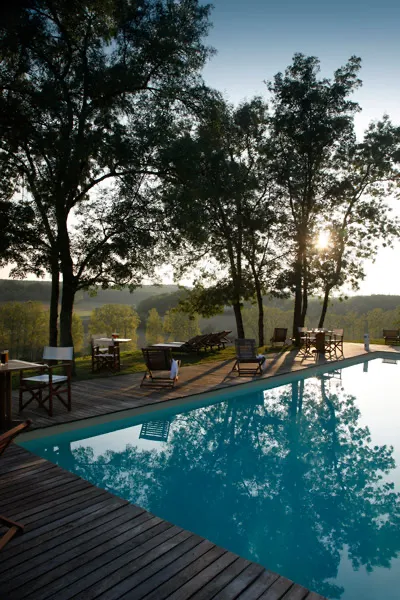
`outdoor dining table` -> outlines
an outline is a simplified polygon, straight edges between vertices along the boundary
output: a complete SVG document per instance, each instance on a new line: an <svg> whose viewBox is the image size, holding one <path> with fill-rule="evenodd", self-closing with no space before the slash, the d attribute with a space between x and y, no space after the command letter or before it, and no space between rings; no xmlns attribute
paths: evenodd
<svg viewBox="0 0 400 600"><path fill-rule="evenodd" d="M0 369L0 430L8 428L12 425L12 373L15 371L20 371L39 368L44 368L43 365L19 360L9 360L7 364L1 364Z"/></svg>
<svg viewBox="0 0 400 600"><path fill-rule="evenodd" d="M315 341L314 345L315 347L315 351L319 354L325 354L325 338L326 334L330 335L333 333L330 331L319 329L316 329L307 331L307 336L313 336L315 337Z"/></svg>

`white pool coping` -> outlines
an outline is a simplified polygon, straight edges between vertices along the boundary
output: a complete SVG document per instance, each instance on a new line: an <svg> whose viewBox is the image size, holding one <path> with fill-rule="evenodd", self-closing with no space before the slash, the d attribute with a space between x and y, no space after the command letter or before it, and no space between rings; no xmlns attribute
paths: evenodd
<svg viewBox="0 0 400 600"><path fill-rule="evenodd" d="M16 443L22 445L27 442L68 433L72 434L91 427L125 420L145 415L156 413L168 412L173 408L184 406L187 411L219 402L230 396L239 397L251 391L266 390L291 383L296 380L301 380L376 359L385 358L400 360L400 353L396 352L378 350L331 362L307 367L281 374L273 375L255 380L240 383L195 394L191 394L130 409L124 409L101 415L35 429L19 435ZM74 436L67 436L72 440Z"/></svg>

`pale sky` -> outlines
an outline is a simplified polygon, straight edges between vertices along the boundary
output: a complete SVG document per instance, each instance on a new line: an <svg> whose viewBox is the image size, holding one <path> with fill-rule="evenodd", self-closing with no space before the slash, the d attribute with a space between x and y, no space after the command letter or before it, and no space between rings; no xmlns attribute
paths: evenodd
<svg viewBox="0 0 400 600"><path fill-rule="evenodd" d="M352 55L361 56L363 65L360 77L363 81L363 86L354 96L364 110L356 118L357 132L360 136L368 123L387 113L395 123L400 124L400 35L400 3L393 0L340 0L331 3L326 0L244 0L215 0L211 18L213 24L208 41L218 52L204 69L204 76L207 84L224 92L227 99L235 103L258 94L266 95L265 80L271 79L276 72L285 70L295 52L318 56L321 60L322 74L328 77ZM400 243L396 243L394 249L381 249L375 263L366 265L367 277L361 284L359 294L400 294L400 279L393 276L400 253ZM7 277L9 269L0 269L0 277ZM396 213L400 215L400 208L395 208ZM165 283L172 282L166 278Z"/></svg>

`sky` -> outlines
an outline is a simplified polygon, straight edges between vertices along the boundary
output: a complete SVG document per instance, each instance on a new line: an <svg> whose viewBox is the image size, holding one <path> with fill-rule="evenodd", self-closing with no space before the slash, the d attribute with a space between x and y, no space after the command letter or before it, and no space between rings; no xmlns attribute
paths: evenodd
<svg viewBox="0 0 400 600"><path fill-rule="evenodd" d="M321 75L328 77L352 55L360 56L362 60L361 78L364 86L354 94L354 99L359 102L363 110L356 118L356 133L361 137L363 131L370 121L378 119L387 112L395 123L400 124L400 2L396 0L338 0L329 2L322 0L213 0L214 8L211 14L212 27L207 42L216 49L217 53L204 68L204 77L207 84L222 91L227 99L235 103L255 95L266 95L266 87L264 82L289 65L295 52L316 56L321 60ZM381 249L375 263L368 263L366 267L367 277L361 284L359 293L368 294L384 293L400 294L400 277L392 278L393 266L400 256L400 243L396 243L394 249ZM0 277L6 277L8 270L0 270ZM395 212L400 215L400 201L398 209L396 201Z"/></svg>

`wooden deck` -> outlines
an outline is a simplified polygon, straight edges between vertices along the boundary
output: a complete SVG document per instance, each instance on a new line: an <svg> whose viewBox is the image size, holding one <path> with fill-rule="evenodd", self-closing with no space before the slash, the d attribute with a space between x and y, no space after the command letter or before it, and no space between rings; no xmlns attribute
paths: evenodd
<svg viewBox="0 0 400 600"><path fill-rule="evenodd" d="M19 416L18 411L18 392L13 392L13 415L15 419L30 418L33 423L32 428L45 427L126 410L154 405L160 405L167 400L188 397L188 402L192 395L235 385L239 385L252 380L252 377L239 377L231 372L233 360L214 362L181 368L179 381L175 389L163 390L156 390L149 388L140 388L142 373L123 375L114 375L72 383L72 409L70 413L55 399L53 417L49 417L44 409L38 409L35 403L30 404ZM314 359L302 360L296 357L296 352L283 352L267 358L267 369L263 376L267 378L274 375L306 368L315 365ZM345 358L365 354L363 344L345 344ZM380 346L376 349L394 351L391 347Z"/></svg>
<svg viewBox="0 0 400 600"><path fill-rule="evenodd" d="M49 462L13 444L0 460L0 513L23 523L26 528L24 534L13 539L0 554L0 600L7 600L130 599L163 600L209 599L272 600L324 600L321 596L305 588L215 545L93 485ZM161 402L167 399L196 393L238 383L238 378L229 376L231 362L187 367L183 369L179 385L175 390L160 393L139 388L141 375L116 376L73 384L73 411L69 413L58 407L53 418L34 408L23 414L33 419L36 428ZM302 367L291 354L287 353L271 359L266 376ZM361 346L346 349L346 356L362 353Z"/></svg>

